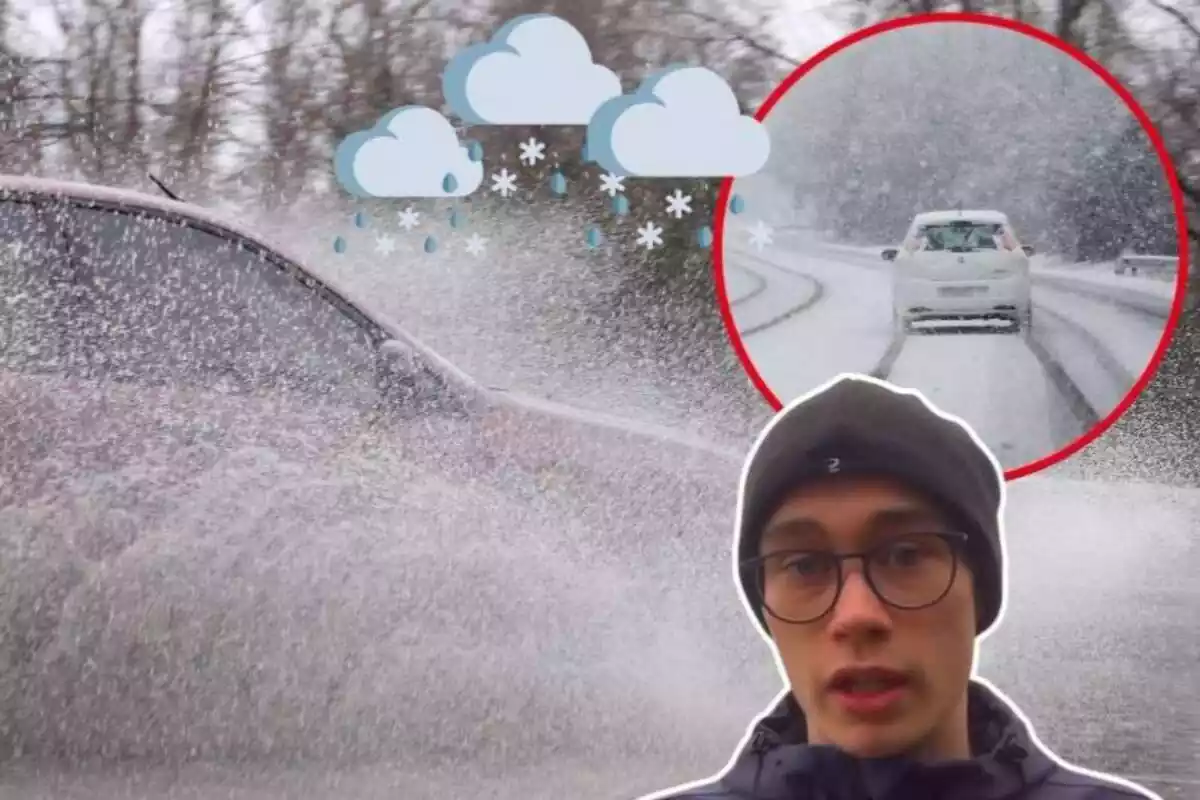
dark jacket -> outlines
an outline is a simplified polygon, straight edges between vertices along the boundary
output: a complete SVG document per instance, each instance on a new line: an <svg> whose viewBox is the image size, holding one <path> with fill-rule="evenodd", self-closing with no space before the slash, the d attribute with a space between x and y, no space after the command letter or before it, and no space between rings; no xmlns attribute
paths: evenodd
<svg viewBox="0 0 1200 800"><path fill-rule="evenodd" d="M702 786L663 795L664 800L1113 800L1120 798L1161 799L1145 790L1140 791L1060 767L1032 738L1027 727L1001 698L982 683L971 681L968 698L972 750L976 755L970 760L923 765L904 759L857 760L834 748L807 745L803 714L790 695L756 725L742 752L723 776Z"/></svg>

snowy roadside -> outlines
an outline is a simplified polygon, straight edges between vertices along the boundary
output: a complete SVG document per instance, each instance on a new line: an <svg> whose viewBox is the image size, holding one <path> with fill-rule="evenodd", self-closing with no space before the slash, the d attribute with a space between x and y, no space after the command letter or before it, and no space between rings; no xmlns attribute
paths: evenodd
<svg viewBox="0 0 1200 800"><path fill-rule="evenodd" d="M1169 313L1179 288L1176 275L1156 277L1143 275L1116 274L1112 263L1085 263L1068 265L1052 261L1048 262L1034 259L1031 270L1034 281L1066 288L1076 287L1097 295L1107 296L1126 305L1135 305L1152 313L1160 313L1165 318Z"/></svg>

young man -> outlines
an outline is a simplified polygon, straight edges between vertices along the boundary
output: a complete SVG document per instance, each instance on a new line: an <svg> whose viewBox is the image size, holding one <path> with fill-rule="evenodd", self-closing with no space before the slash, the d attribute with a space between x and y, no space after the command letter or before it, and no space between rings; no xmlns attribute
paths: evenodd
<svg viewBox="0 0 1200 800"><path fill-rule="evenodd" d="M741 481L736 541L737 581L744 600L775 652L790 689L752 726L739 751L721 776L659 793L656 797L756 800L1115 800L1119 798L1162 798L1123 780L1066 766L1037 741L1021 713L987 683L972 677L977 637L999 621L1005 585L1001 525L1005 482L997 461L965 424L934 409L923 397L862 376L843 376L790 405L766 427L748 457Z"/></svg>

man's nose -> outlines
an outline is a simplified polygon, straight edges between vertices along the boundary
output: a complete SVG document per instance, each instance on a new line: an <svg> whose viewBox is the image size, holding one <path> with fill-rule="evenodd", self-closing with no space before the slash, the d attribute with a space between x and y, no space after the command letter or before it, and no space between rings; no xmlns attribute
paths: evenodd
<svg viewBox="0 0 1200 800"><path fill-rule="evenodd" d="M861 569L857 569L847 565L841 593L831 615L829 631L836 638L846 638L860 636L878 637L887 634L892 628L892 619L887 607L873 591Z"/></svg>

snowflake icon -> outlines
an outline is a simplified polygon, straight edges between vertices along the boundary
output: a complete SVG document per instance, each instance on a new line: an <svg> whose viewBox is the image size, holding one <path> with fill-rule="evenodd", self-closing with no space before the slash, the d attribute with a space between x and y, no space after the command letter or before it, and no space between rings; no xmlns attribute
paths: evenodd
<svg viewBox="0 0 1200 800"><path fill-rule="evenodd" d="M376 252L382 255L388 255L394 252L396 245L395 240L389 235L377 236L375 248Z"/></svg>
<svg viewBox="0 0 1200 800"><path fill-rule="evenodd" d="M545 158L545 151L546 145L531 136L527 141L520 144L520 160L530 166Z"/></svg>
<svg viewBox="0 0 1200 800"><path fill-rule="evenodd" d="M750 243L760 252L773 241L773 230L761 220L758 220L752 229L750 235Z"/></svg>
<svg viewBox="0 0 1200 800"><path fill-rule="evenodd" d="M502 168L500 172L492 174L492 191L500 193L505 198L516 191L516 176L508 171L507 168Z"/></svg>
<svg viewBox="0 0 1200 800"><path fill-rule="evenodd" d="M667 209L667 213L675 217L675 219L681 219L683 215L692 213L691 203L692 199L692 195L684 195L681 190L676 189L674 193L666 197Z"/></svg>
<svg viewBox="0 0 1200 800"><path fill-rule="evenodd" d="M625 178L617 176L611 172L601 176L601 191L607 193L610 198L615 196L619 192L623 192L625 188L624 183Z"/></svg>
<svg viewBox="0 0 1200 800"><path fill-rule="evenodd" d="M648 250L652 250L657 246L661 246L663 242L662 236L663 228L654 224L653 222L647 222L646 225L637 229L638 232L637 243Z"/></svg>
<svg viewBox="0 0 1200 800"><path fill-rule="evenodd" d="M465 246L466 251L471 255L477 257L483 254L486 244L486 240L477 233L473 233L468 239Z"/></svg>
<svg viewBox="0 0 1200 800"><path fill-rule="evenodd" d="M399 225L409 232L419 225L420 217L420 213L414 210L412 206L408 206L404 211L399 214Z"/></svg>

